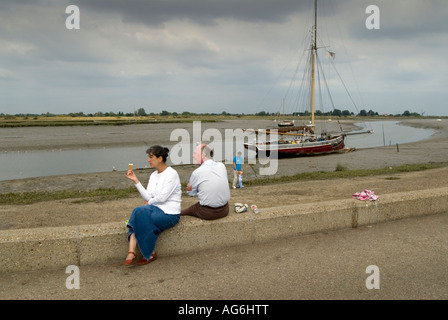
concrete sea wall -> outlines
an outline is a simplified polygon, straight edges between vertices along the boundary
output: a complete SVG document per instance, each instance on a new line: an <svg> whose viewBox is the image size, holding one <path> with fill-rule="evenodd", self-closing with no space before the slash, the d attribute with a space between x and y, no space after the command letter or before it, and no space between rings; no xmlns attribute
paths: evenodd
<svg viewBox="0 0 448 320"><path fill-rule="evenodd" d="M213 221L206 221L190 217L183 217L178 225L162 233L157 242L156 249L159 256L180 255L196 251L261 242L313 233L363 226L416 216L428 215L448 212L448 187L434 189L395 193L382 195L377 201L361 201L354 199L345 199L333 201L323 201L316 203L298 203L294 205L263 209L257 214L250 212L238 214L232 212L228 217ZM114 263L120 264L124 259L128 250L127 229L124 222L61 227L11 230L0 231L0 272L25 271L62 268L71 265L79 265Z"/></svg>

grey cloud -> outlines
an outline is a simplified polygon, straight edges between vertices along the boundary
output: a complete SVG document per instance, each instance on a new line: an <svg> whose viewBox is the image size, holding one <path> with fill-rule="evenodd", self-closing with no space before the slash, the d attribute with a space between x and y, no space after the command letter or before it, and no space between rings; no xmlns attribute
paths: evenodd
<svg viewBox="0 0 448 320"><path fill-rule="evenodd" d="M295 43L302 41L299 28L307 28L313 0L128 0L26 0L20 1L0 0L0 90L4 101L0 107L27 112L24 106L44 112L52 105L55 109L63 104L66 112L76 111L81 102L83 110L97 111L119 103L124 106L142 103L171 107L170 111L182 111L183 106L190 105L200 111L202 106L217 107L219 113L225 109L213 102L224 101L226 112L239 111L259 103L268 91L276 93L273 105L277 106L284 89L278 81L290 50L296 52ZM366 0L319 0L319 17L327 17L321 20L322 31L331 30L328 38L341 40L336 25L343 29L341 33L348 51L358 58L355 74L362 78L361 87L369 82L371 89L386 93L385 87L410 88L413 83L427 85L435 81L440 82L440 96L445 96L446 67L442 48L447 44L446 0L432 0L425 2L414 0L374 1ZM65 8L70 4L78 5L81 13L81 30L71 32L65 29ZM381 10L381 30L372 31L365 29L366 7L376 2ZM344 74L345 53L336 47L336 60L339 71ZM411 90L409 96L413 103L419 102L419 90ZM372 103L372 108L379 111L388 106ZM326 38L323 43L334 48L340 41L328 43ZM426 60L430 62L439 68L426 68ZM62 93L54 96L54 87ZM421 101L428 100L425 94Z"/></svg>
<svg viewBox="0 0 448 320"><path fill-rule="evenodd" d="M381 2L378 6L380 10L380 30L368 30L365 26L365 21L369 15L359 16L358 20L348 26L349 36L358 39L393 40L402 41L430 37L448 32L446 0L432 0L413 3L408 1Z"/></svg>
<svg viewBox="0 0 448 320"><path fill-rule="evenodd" d="M222 18L227 18L248 21L259 21L282 22L293 13L310 7L310 1L278 0L192 0L185 1L179 0L149 0L151 1L137 0L126 1L118 0L78 0L77 3L81 10L85 9L92 10L99 12L107 12L121 15L124 22L134 22L143 23L150 26L157 26L173 19L188 19L197 23L206 25L213 24L215 19Z"/></svg>

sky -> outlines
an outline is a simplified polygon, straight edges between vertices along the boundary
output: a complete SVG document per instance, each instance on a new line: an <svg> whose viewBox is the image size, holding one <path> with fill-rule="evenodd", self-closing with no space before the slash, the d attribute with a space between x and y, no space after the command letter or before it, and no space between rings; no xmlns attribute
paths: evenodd
<svg viewBox="0 0 448 320"><path fill-rule="evenodd" d="M305 40L312 26L313 0L71 0L0 0L0 113L8 114L29 113L33 114L52 113L56 114L110 112L133 112L141 107L149 112L239 113L278 112L297 64L310 45ZM349 102L338 97L347 94L343 86L336 86L336 74L325 79L331 86L335 81L334 107L356 113L363 109L384 113L399 114L407 111L447 117L448 85L448 2L444 0L320 0L318 8L318 38L324 45L318 50L336 52L334 63L352 98ZM374 4L379 10L378 29L368 29L365 24L374 16L365 9ZM70 4L79 7L79 29L66 28L75 23L73 11L65 11Z"/></svg>

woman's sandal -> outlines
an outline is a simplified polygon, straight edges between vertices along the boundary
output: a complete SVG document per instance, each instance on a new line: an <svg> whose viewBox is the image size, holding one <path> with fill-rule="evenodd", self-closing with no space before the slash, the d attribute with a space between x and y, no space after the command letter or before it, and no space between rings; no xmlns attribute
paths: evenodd
<svg viewBox="0 0 448 320"><path fill-rule="evenodd" d="M157 255L155 251L154 252L150 257L148 260L144 258L144 257L137 262L138 265L144 265L149 263L157 259Z"/></svg>
<svg viewBox="0 0 448 320"><path fill-rule="evenodd" d="M128 255L131 254L132 254L135 256L131 259L126 259L123 263L124 266L130 266L134 261L135 259L136 261L137 255L135 252L131 251L130 252L129 250Z"/></svg>

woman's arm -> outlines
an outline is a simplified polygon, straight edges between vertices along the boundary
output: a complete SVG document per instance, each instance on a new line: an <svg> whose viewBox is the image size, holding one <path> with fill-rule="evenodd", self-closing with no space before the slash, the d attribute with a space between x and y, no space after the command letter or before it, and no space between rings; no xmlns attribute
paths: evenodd
<svg viewBox="0 0 448 320"><path fill-rule="evenodd" d="M127 178L133 181L135 185L142 197L146 202L150 200L151 198L151 194L149 188L149 181L148 183L148 187L146 190L140 182L135 174L132 170L128 170L125 176Z"/></svg>
<svg viewBox="0 0 448 320"><path fill-rule="evenodd" d="M150 205L153 204L160 204L166 202L170 197L176 189L180 183L178 177L177 172L174 171L161 177L157 176L156 171L150 176L146 190L140 182L135 185L144 200Z"/></svg>
<svg viewBox="0 0 448 320"><path fill-rule="evenodd" d="M149 202L149 201L152 197L150 190L150 182L148 182L148 186L146 190L140 182L136 183L138 184L135 184L136 187L142 197L145 201Z"/></svg>
<svg viewBox="0 0 448 320"><path fill-rule="evenodd" d="M173 174L168 176L164 179L160 180L158 184L158 188L154 188L152 193L151 196L152 196L148 201L148 205L155 204L160 204L166 202L175 191L178 186L180 183L176 175Z"/></svg>

